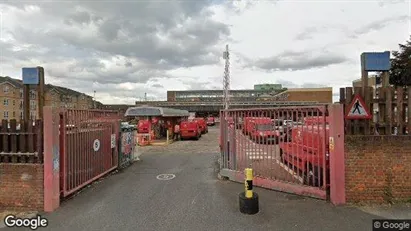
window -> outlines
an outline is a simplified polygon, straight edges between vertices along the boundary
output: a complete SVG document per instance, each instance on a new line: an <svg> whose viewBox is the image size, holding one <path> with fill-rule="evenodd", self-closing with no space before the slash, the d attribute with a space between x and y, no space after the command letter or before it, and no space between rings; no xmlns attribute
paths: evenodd
<svg viewBox="0 0 411 231"><path fill-rule="evenodd" d="M15 100L13 100L13 106L15 106Z"/></svg>
<svg viewBox="0 0 411 231"><path fill-rule="evenodd" d="M19 107L21 111L23 108L23 101L20 101L20 104Z"/></svg>
<svg viewBox="0 0 411 231"><path fill-rule="evenodd" d="M8 111L4 111L4 119L8 119L8 115L9 117L8 112Z"/></svg>
<svg viewBox="0 0 411 231"><path fill-rule="evenodd" d="M36 92L32 90L31 92L30 90L30 99L36 99Z"/></svg>
<svg viewBox="0 0 411 231"><path fill-rule="evenodd" d="M23 98L23 91L24 90L20 89L20 98Z"/></svg>
<svg viewBox="0 0 411 231"><path fill-rule="evenodd" d="M16 114L14 110L13 113L13 118L15 118Z"/></svg>
<svg viewBox="0 0 411 231"><path fill-rule="evenodd" d="M30 110L36 110L36 102L34 101L30 101Z"/></svg>
<svg viewBox="0 0 411 231"><path fill-rule="evenodd" d="M8 93L9 91L9 86L4 86L3 89L4 93Z"/></svg>
<svg viewBox="0 0 411 231"><path fill-rule="evenodd" d="M35 112L31 112L30 115L31 120L35 120L36 118L36 113Z"/></svg>
<svg viewBox="0 0 411 231"><path fill-rule="evenodd" d="M20 112L20 119L23 119L23 112Z"/></svg>
<svg viewBox="0 0 411 231"><path fill-rule="evenodd" d="M9 100L8 99L4 99L3 104L5 105L3 106L8 106L9 104Z"/></svg>

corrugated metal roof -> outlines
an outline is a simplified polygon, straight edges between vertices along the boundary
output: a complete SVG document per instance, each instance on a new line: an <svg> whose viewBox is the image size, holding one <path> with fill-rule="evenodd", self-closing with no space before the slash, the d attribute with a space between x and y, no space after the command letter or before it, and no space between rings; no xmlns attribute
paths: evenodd
<svg viewBox="0 0 411 231"><path fill-rule="evenodd" d="M190 113L186 110L173 109L171 108L157 107L141 106L139 107L131 107L126 110L125 115L126 116L153 116L172 117L188 117Z"/></svg>

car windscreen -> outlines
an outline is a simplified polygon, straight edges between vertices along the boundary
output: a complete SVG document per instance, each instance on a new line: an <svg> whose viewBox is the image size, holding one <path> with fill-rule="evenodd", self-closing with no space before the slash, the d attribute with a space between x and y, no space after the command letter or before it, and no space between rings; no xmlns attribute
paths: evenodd
<svg viewBox="0 0 411 231"><path fill-rule="evenodd" d="M273 130L273 126L270 124L257 124L256 126L256 130L261 131L269 131Z"/></svg>

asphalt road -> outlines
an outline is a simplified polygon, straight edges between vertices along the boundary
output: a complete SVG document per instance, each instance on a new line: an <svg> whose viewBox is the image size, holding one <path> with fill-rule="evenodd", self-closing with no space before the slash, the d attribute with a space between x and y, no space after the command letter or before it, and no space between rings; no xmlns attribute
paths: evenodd
<svg viewBox="0 0 411 231"><path fill-rule="evenodd" d="M217 180L218 164L218 130L210 127L209 134L205 135L198 141L185 141L177 142L167 147L149 147L144 149L141 157L142 161L134 164L121 172L110 176L84 190L73 198L63 203L59 209L53 213L46 215L50 225L42 230L98 231L103 230L111 231L116 230L151 231L174 230L178 231L191 230L203 231L272 230L296 231L309 230L337 231L371 230L372 224L371 219L377 217L361 211L355 208L333 206L327 202L268 190L260 189L255 190L260 196L260 213L253 215L244 215L239 212L238 201L238 193L245 189L242 184ZM155 177L160 174L175 174L175 178L170 180L159 180Z"/></svg>

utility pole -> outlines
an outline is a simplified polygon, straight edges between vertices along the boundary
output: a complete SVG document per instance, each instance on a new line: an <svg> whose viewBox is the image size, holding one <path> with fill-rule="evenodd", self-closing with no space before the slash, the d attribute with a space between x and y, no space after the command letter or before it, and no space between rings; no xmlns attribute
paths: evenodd
<svg viewBox="0 0 411 231"><path fill-rule="evenodd" d="M147 93L145 93L144 96L144 101L147 101Z"/></svg>
<svg viewBox="0 0 411 231"><path fill-rule="evenodd" d="M229 48L227 43L226 47L226 51L223 53L223 57L225 60L225 66L223 82L223 89L224 93L223 94L224 108L227 110L229 107L229 99L230 81L230 73Z"/></svg>

